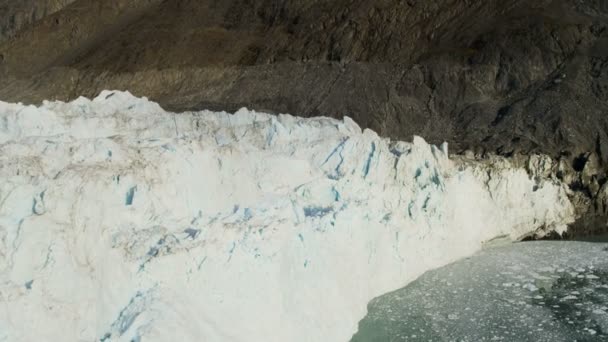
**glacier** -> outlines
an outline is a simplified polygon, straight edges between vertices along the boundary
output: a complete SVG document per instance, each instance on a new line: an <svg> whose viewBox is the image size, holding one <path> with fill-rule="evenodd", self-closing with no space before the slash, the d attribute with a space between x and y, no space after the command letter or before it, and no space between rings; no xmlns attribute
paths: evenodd
<svg viewBox="0 0 608 342"><path fill-rule="evenodd" d="M323 117L304 119L285 114L273 115L242 109L233 114L207 111L178 113L167 112L154 102L119 91L105 91L92 100L81 97L69 103L46 101L40 106L0 103L0 341L346 341L353 335L370 299L408 284L426 271L439 267L479 251L484 243L497 238L516 240L533 233L562 232L576 217L565 186L556 180L537 178L503 160L486 163L449 159L446 143L438 148L415 136L412 142L392 141L360 127L346 116L342 121Z"/></svg>

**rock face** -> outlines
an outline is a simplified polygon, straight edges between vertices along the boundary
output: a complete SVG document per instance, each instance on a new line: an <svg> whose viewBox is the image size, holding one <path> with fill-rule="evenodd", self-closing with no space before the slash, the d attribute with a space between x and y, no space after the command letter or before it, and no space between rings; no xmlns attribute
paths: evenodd
<svg viewBox="0 0 608 342"><path fill-rule="evenodd" d="M76 0L0 0L0 18L3 18L0 22L0 42L4 41L13 37L16 32L33 24L37 21L47 16L64 8Z"/></svg>
<svg viewBox="0 0 608 342"><path fill-rule="evenodd" d="M0 23L18 34L0 44L0 99L36 103L45 98L67 100L81 95L94 96L104 89L122 89L150 97L169 110L209 109L236 110L242 106L272 112L285 112L306 117L324 115L340 118L345 115L385 136L409 140L414 133L434 143L449 142L452 153L469 153L480 159L492 153L509 157L542 154L552 157L550 175L569 181L579 204L579 212L593 218L593 228L606 225L598 198L606 180L608 145L608 2L604 0L432 0L428 1L298 0L225 0L126 1L76 0L69 6L30 25ZM4 11L16 11L17 5L5 0Z"/></svg>

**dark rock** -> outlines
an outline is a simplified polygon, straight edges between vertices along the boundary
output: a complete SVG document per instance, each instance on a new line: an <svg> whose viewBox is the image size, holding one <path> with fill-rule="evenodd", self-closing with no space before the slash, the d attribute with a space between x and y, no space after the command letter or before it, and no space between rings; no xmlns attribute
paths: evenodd
<svg viewBox="0 0 608 342"><path fill-rule="evenodd" d="M608 2L597 0L480 0L378 1L348 0L228 0L224 1L196 0L56 0L0 1L0 57L0 100L37 103L46 98L68 100L81 95L94 96L104 89L120 89L151 98L170 110L212 109L235 110L241 107L306 116L326 115L340 118L345 115L385 136L409 140L414 133L437 145L446 139L453 151L480 158L494 153L506 156L545 154L553 158L550 174L569 183L582 216L588 210L593 213L607 176L608 145Z"/></svg>

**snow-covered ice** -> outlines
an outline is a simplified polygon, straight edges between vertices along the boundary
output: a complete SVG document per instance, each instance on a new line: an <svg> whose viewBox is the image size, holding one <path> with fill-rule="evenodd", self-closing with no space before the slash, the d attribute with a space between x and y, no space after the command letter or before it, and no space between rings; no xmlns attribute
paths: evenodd
<svg viewBox="0 0 608 342"><path fill-rule="evenodd" d="M483 242L499 237L518 238L535 231L563 230L575 217L564 186L554 181L532 179L525 171L507 165L461 164L448 159L446 146L437 149L416 136L411 143L391 141L359 127L353 121L324 118L303 119L287 115L274 116L243 109L234 114L204 111L177 114L165 112L157 104L124 92L103 92L93 100L80 98L70 103L46 102L40 107L0 103L0 341L344 341L351 337L371 298L403 286L424 272L477 252Z"/></svg>

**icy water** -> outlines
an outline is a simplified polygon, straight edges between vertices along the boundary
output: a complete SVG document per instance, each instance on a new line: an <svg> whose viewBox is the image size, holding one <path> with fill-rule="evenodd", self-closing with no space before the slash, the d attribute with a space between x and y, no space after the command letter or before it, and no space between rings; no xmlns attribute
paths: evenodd
<svg viewBox="0 0 608 342"><path fill-rule="evenodd" d="M556 242L545 241L521 243L486 249L472 257L427 273L406 287L379 297L370 302L367 316L359 322L359 330L352 338L352 342L391 341L553 341L608 341L608 243L574 242Z"/></svg>

